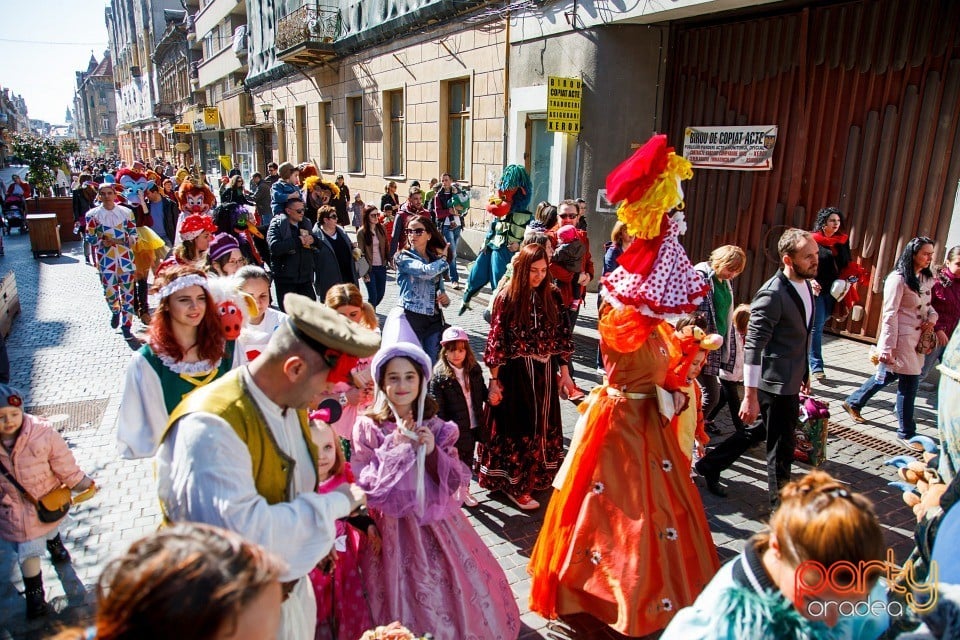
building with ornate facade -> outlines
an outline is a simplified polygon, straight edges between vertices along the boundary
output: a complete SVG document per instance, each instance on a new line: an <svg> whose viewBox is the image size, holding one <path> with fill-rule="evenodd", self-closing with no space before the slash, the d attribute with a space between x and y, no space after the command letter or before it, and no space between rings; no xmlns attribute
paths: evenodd
<svg viewBox="0 0 960 640"><path fill-rule="evenodd" d="M92 53L86 70L76 72L76 90L74 96L74 112L76 116L74 124L75 135L83 151L95 155L117 152L117 112L112 63L109 50L99 63Z"/></svg>
<svg viewBox="0 0 960 640"><path fill-rule="evenodd" d="M160 103L158 82L152 55L167 26L165 12L169 9L182 9L179 0L111 0L105 11L105 17L110 51L114 69L114 87L117 94L117 133L120 157L128 162L138 159L152 159L171 156L170 145L172 128L155 114L155 108Z"/></svg>

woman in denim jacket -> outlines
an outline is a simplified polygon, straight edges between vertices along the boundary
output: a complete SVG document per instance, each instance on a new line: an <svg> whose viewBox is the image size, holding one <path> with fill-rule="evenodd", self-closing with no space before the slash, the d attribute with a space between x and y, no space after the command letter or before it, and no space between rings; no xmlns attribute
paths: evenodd
<svg viewBox="0 0 960 640"><path fill-rule="evenodd" d="M443 275L447 270L446 254L448 246L428 216L416 215L408 218L405 231L408 241L407 248L396 254L395 260L398 273L397 278L400 294L400 306L404 309L406 318L420 341L422 347L435 364L439 351L439 342L443 327L443 318L441 307L449 306L449 298L444 291Z"/></svg>

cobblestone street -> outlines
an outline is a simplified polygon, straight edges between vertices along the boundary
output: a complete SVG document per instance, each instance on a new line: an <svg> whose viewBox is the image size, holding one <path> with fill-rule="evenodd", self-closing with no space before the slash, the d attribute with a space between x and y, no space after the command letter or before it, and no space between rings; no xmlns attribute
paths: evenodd
<svg viewBox="0 0 960 640"><path fill-rule="evenodd" d="M63 525L65 540L74 562L57 569L44 561L44 585L57 613L34 623L25 622L21 579L8 545L0 549L4 580L0 581L0 638L43 638L58 626L89 617L95 581L110 558L159 525L159 512L153 486L153 464L149 461L121 461L116 454L114 436L125 367L131 352L118 331L109 329L109 317L95 270L84 263L80 242L65 243L62 257L33 260L28 237L15 234L4 238L6 254L0 261L0 271L15 272L22 310L7 341L12 368L12 384L24 391L28 407L54 420L73 449L79 463L102 487L99 496L75 508ZM886 543L902 561L912 546L913 516L896 490L885 486L895 476L882 460L907 452L895 442L894 389L883 390L863 412L868 424L856 426L841 409L842 398L861 383L870 369L867 344L827 336L824 348L828 379L815 387L815 393L831 403L833 430L824 469L873 499L884 527ZM522 638L617 638L593 620L570 620L573 631L551 624L526 609L529 583L525 565L537 535L544 508L532 513L520 512L502 496L488 494L473 488L480 502L468 515L506 571L523 614ZM711 529L723 561L740 551L746 538L761 528L766 512L766 475L761 450L753 449L723 476L731 495L723 500L701 490ZM596 385L596 298L591 295L577 325L576 381L586 391ZM455 318L456 300L448 313L448 320L467 329L475 352L482 353L487 327L479 311L488 300L483 294L463 317ZM935 392L921 392L917 405L919 433L936 437ZM390 274L386 298L379 308L382 317L395 303L397 289ZM572 403L564 403L565 435L569 438L578 414ZM719 420L727 435L733 430L725 410ZM535 496L546 504L548 494Z"/></svg>

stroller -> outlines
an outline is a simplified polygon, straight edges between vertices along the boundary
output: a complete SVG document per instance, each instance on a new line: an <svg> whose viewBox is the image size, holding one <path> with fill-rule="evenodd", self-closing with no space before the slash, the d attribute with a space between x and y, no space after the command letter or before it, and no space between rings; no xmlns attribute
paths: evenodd
<svg viewBox="0 0 960 640"><path fill-rule="evenodd" d="M12 229L16 227L22 235L26 229L26 201L22 196L14 195L8 195L4 201L2 206L3 230L6 235L9 235Z"/></svg>

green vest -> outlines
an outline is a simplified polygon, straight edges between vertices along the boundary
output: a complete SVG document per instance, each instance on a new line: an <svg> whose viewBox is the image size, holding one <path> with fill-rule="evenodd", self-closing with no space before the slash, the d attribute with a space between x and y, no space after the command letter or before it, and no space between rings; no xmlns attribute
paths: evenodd
<svg viewBox="0 0 960 640"><path fill-rule="evenodd" d="M165 440L172 427L184 416L196 412L211 413L224 419L246 445L251 457L253 479L258 492L270 505L290 501L295 497L292 488L293 471L296 461L280 449L261 411L252 399L240 374L242 370L238 368L229 372L216 381L189 394L172 413L161 441ZM297 410L302 435L309 451L315 477L318 450L309 433L306 410Z"/></svg>
<svg viewBox="0 0 960 640"><path fill-rule="evenodd" d="M159 379L164 401L168 414L173 412L183 399L195 390L223 376L231 367L234 355L235 342L228 340L225 344L224 353L216 368L205 376L191 376L176 373L167 367L151 348L149 344L145 344L140 348L139 352L155 372Z"/></svg>

